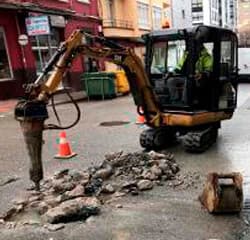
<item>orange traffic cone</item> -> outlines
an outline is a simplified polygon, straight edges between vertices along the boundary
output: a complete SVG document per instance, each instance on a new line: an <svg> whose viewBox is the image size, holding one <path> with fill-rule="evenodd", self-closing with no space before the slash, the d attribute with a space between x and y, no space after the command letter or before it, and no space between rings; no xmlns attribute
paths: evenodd
<svg viewBox="0 0 250 240"><path fill-rule="evenodd" d="M55 158L66 159L76 156L77 154L71 151L71 148L69 143L66 139L66 132L64 131L63 130L60 134L59 147L59 151L57 155L56 154Z"/></svg>
<svg viewBox="0 0 250 240"><path fill-rule="evenodd" d="M145 119L143 115L138 115L136 122L136 124L144 124L145 123Z"/></svg>

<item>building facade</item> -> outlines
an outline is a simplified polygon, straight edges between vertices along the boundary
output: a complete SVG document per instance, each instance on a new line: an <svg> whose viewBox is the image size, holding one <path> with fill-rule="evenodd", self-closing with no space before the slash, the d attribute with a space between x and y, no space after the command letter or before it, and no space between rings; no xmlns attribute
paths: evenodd
<svg viewBox="0 0 250 240"><path fill-rule="evenodd" d="M22 85L33 81L42 70L55 51L61 41L68 37L74 29L79 28L97 35L101 20L98 16L97 0L59 0L55 1L49 0L39 1L35 0L31 1L14 0L16 1L2 0L0 3L0 99L14 98L23 95L23 90ZM80 75L91 67L91 62L87 57L82 57L75 60L70 70L64 80L64 84L75 90L80 90ZM23 41L23 36L27 38L28 42Z"/></svg>
<svg viewBox="0 0 250 240"><path fill-rule="evenodd" d="M242 47L250 47L250 0L239 0L238 3L238 16L239 22L238 20L237 30L239 38L239 45Z"/></svg>
<svg viewBox="0 0 250 240"><path fill-rule="evenodd" d="M125 0L121 1L113 0L98 0L99 7L99 11L100 15L103 19L103 24L102 31L104 36L108 38L126 46L129 46L134 48L137 54L143 58L144 50L143 43L141 37L144 34L152 30L161 29L164 19L164 11L169 7L168 0ZM110 63L106 63L106 70L112 70L118 68Z"/></svg>
<svg viewBox="0 0 250 240"><path fill-rule="evenodd" d="M188 27L202 25L209 25L222 27L231 29L235 31L237 24L237 0L171 0L171 11L172 27L177 28Z"/></svg>

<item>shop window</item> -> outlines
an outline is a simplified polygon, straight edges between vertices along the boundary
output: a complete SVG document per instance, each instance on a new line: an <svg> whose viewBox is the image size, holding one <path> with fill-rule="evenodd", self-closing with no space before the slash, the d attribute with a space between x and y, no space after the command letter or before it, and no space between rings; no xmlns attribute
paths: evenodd
<svg viewBox="0 0 250 240"><path fill-rule="evenodd" d="M36 64L37 74L41 73L46 64L55 52L57 49L60 43L60 30L57 28L52 28L51 30L51 34L49 35L43 35L33 36L31 37L32 49L33 52L36 60Z"/></svg>
<svg viewBox="0 0 250 240"><path fill-rule="evenodd" d="M3 79L8 79L12 78L12 73L10 63L8 56L7 48L6 43L5 36L3 28L0 27L0 82Z"/></svg>

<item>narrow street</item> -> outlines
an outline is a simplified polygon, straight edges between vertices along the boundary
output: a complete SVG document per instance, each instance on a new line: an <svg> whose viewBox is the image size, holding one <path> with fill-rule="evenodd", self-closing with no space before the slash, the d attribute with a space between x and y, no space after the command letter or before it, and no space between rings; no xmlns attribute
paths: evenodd
<svg viewBox="0 0 250 240"><path fill-rule="evenodd" d="M112 239L116 240L147 239L187 240L218 239L232 240L239 239L248 239L249 230L247 225L248 221L248 212L245 208L240 215L210 215L201 207L198 197L201 192L207 173L214 171L219 172L240 171L244 177L244 193L245 199L250 199L249 183L250 173L248 160L250 152L249 144L250 140L250 127L249 123L250 113L250 85L241 83L238 100L238 108L232 120L223 122L217 143L213 147L203 154L194 154L186 153L180 145L174 146L168 150L174 154L175 158L181 169L180 175L197 176L189 186L179 186L175 188L168 185L154 187L153 191L148 191L136 196L127 196L117 202L124 207L120 208L114 208L114 204L106 205L99 216L93 217L86 222L76 222L66 224L65 228L53 233L43 228L32 226L24 226L20 228L7 229L0 225L1 232L0 239L52 239L56 240L63 239ZM131 97L125 96L113 100L84 102L79 103L82 113L81 122L74 128L67 131L67 137L78 156L69 160L59 160L53 158L57 151L56 145L59 131L45 132L44 136L43 157L46 177L50 176L56 171L67 168L82 169L101 162L104 158L104 154L121 150L125 152L141 151L138 140L139 135L143 127L135 124L136 116L135 109ZM11 204L11 200L21 196L30 183L28 177L28 157L24 144L22 135L17 122L13 118L13 112L5 111L0 117L1 129L0 144L1 148L0 165L0 178L1 182L10 177L16 177L15 181L0 187L0 216ZM75 112L70 104L57 105L63 123L67 124L75 118ZM127 125L108 127L100 126L100 123L108 121L129 121ZM55 121L54 117L50 117L49 122Z"/></svg>

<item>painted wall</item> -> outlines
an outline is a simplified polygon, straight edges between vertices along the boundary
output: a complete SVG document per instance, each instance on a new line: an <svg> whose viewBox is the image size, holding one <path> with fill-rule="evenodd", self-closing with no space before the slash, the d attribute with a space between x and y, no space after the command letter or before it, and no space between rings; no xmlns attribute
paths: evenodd
<svg viewBox="0 0 250 240"><path fill-rule="evenodd" d="M171 12L171 27L174 28L184 28L191 27L192 25L192 20L191 1L189 0L171 0L170 6ZM184 12L184 16L183 14Z"/></svg>
<svg viewBox="0 0 250 240"><path fill-rule="evenodd" d="M0 79L0 99L6 99L20 96L23 92L22 84L31 81L35 76L35 72L36 72L34 64L34 59L31 50L30 46L25 47L22 52L21 46L18 43L18 35L23 32L22 22L21 22L18 14L14 11L9 10L4 10L0 9L0 25L4 30L6 41L6 46L7 50L12 71L12 78L8 79ZM19 28L17 28L16 22L19 22L20 24Z"/></svg>
<svg viewBox="0 0 250 240"><path fill-rule="evenodd" d="M22 48L18 43L18 35L22 33L26 33L25 18L29 15L20 11L1 9L1 2L0 4L0 26L4 28L7 42L8 51L13 73L12 79L4 80L6 79L0 79L0 99L14 98L23 95L22 84L29 82L34 81L36 77L36 69L34 56L30 44ZM51 8L66 9L71 9L77 12L74 17L70 17L64 30L64 38L60 39L62 41L66 38L77 28L81 28L90 30L94 33L97 33L100 22L93 18L86 18L87 15L98 17L97 0L90 0L90 4L83 3L77 0L70 0L66 2L50 0L38 1L25 1L27 2L31 2ZM66 84L76 90L80 90L80 75L84 72L82 56L75 60L69 72L67 73ZM20 2L25 2L22 0L17 0Z"/></svg>
<svg viewBox="0 0 250 240"><path fill-rule="evenodd" d="M128 21L133 25L133 29L128 29L113 27L105 27L105 23L103 28L104 32L104 35L108 37L112 36L129 37L139 37L143 34L151 30L152 30L153 24L153 15L152 8L153 6L157 6L163 8L163 3L167 4L167 6L169 1L165 0L135 0L131 1L131 0L118 1L114 0L113 2L114 14L113 18L115 19ZM140 2L145 3L149 5L148 18L149 16L149 26L146 28L140 28L138 25L138 19L137 2ZM108 13L106 2L106 0L100 0L98 1L99 7L99 13L102 17L104 20L109 18ZM162 22L164 18L163 10L162 13Z"/></svg>

